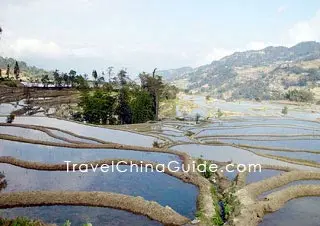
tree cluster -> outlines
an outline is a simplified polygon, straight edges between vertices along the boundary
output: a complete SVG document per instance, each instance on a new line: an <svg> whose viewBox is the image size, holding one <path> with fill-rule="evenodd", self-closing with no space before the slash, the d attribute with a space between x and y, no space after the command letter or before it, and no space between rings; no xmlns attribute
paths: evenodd
<svg viewBox="0 0 320 226"><path fill-rule="evenodd" d="M81 96L81 100L79 104L82 110L81 114L74 115L76 120L84 120L91 123L100 124L122 124L141 123L152 120L158 120L159 104L159 100L162 98L174 98L178 90L176 87L165 85L162 81L162 77L155 74L155 70L152 75L145 73L139 74L141 85L137 84L130 79L125 70L121 70L112 81L109 77L109 82L105 82L103 86L97 86L93 89L84 91ZM98 76L93 76L94 80L98 82Z"/></svg>

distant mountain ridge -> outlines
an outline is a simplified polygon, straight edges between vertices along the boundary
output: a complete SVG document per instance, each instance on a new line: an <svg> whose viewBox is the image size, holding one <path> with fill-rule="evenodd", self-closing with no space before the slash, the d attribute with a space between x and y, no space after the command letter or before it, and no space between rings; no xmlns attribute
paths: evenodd
<svg viewBox="0 0 320 226"><path fill-rule="evenodd" d="M194 91L204 91L209 92L218 97L227 99L232 98L254 98L273 99L291 87L306 88L310 88L311 85L316 86L320 79L320 43L313 41L308 42L303 42L291 47L285 47L281 46L277 47L270 46L260 50L251 50L243 52L236 52L219 60L214 61L210 64L191 69L188 67L170 70L158 71L166 80L174 82L182 80L186 83L185 87Z"/></svg>
<svg viewBox="0 0 320 226"><path fill-rule="evenodd" d="M45 74L48 74L49 72L43 69L38 68L34 66L28 66L26 62L22 61L17 61L19 66L20 71L26 76L29 77L38 77L38 78ZM3 57L0 56L0 69L2 69L2 72L3 76L6 72L7 66L8 64L10 67L10 73L13 73L13 69L16 61L16 59Z"/></svg>

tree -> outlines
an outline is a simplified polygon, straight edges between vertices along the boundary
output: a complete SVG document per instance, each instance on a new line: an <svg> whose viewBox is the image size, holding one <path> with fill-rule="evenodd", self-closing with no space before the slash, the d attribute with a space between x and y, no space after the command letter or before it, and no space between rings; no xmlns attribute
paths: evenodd
<svg viewBox="0 0 320 226"><path fill-rule="evenodd" d="M127 82L126 80L127 76L127 72L125 70L121 70L118 74L118 78L120 82L120 85L121 87L119 91L118 102L118 106L116 112L119 118L120 124L131 124L132 122L132 113L129 103L128 87L126 86Z"/></svg>
<svg viewBox="0 0 320 226"><path fill-rule="evenodd" d="M83 116L85 120L91 123L101 124L114 124L115 98L108 92L98 89L100 90L96 89L92 95L89 92L85 91L82 94L79 106L81 106L83 110Z"/></svg>
<svg viewBox="0 0 320 226"><path fill-rule="evenodd" d="M15 63L14 70L14 74L17 81L19 78L20 70L17 60Z"/></svg>
<svg viewBox="0 0 320 226"><path fill-rule="evenodd" d="M44 87L48 87L49 82L49 78L48 74L46 74L42 76L41 81Z"/></svg>
<svg viewBox="0 0 320 226"><path fill-rule="evenodd" d="M82 75L77 75L75 78L74 84L75 83L77 87L77 88L81 89L85 89L89 88L87 80L86 81L85 77L80 76Z"/></svg>
<svg viewBox="0 0 320 226"><path fill-rule="evenodd" d="M196 124L198 124L201 116L198 112L195 117Z"/></svg>
<svg viewBox="0 0 320 226"><path fill-rule="evenodd" d="M110 66L108 68L108 73L109 83L111 83L111 78L113 74L113 68L114 67Z"/></svg>
<svg viewBox="0 0 320 226"><path fill-rule="evenodd" d="M293 89L295 90L290 90L285 94L285 98L291 101L304 102L309 102L314 100L314 94L308 90L301 90Z"/></svg>
<svg viewBox="0 0 320 226"><path fill-rule="evenodd" d="M284 115L287 115L288 113L288 107L286 106L282 109L281 113Z"/></svg>
<svg viewBox="0 0 320 226"><path fill-rule="evenodd" d="M71 85L71 87L73 87L76 79L76 71L74 70L70 70L69 74L69 78Z"/></svg>
<svg viewBox="0 0 320 226"><path fill-rule="evenodd" d="M8 63L6 72L7 78L9 78L10 72L10 65Z"/></svg>
<svg viewBox="0 0 320 226"><path fill-rule="evenodd" d="M98 80L97 82L98 75L96 70L93 70L92 72L92 76L95 82L94 81L94 86L97 87L98 87Z"/></svg>
<svg viewBox="0 0 320 226"><path fill-rule="evenodd" d="M67 73L63 73L62 78L64 82L64 86L69 86L70 82L70 81L69 77Z"/></svg>
<svg viewBox="0 0 320 226"><path fill-rule="evenodd" d="M0 78L2 78L2 69L0 67Z"/></svg>
<svg viewBox="0 0 320 226"><path fill-rule="evenodd" d="M153 102L152 98L149 94L149 93L143 90L136 90L138 91L134 92L132 96L134 97L130 104L132 111L132 119L133 123L142 123L146 122L150 120L154 120L155 116L154 112L153 111Z"/></svg>
<svg viewBox="0 0 320 226"><path fill-rule="evenodd" d="M55 70L53 73L55 85L56 87L60 87L62 83L62 75L61 77L58 70Z"/></svg>
<svg viewBox="0 0 320 226"><path fill-rule="evenodd" d="M146 73L143 73L139 75L141 82L141 84L142 88L149 92L153 99L153 107L155 115L155 119L158 120L159 110L159 98L162 91L163 86L162 77L155 74L156 70L156 67L153 72L152 76Z"/></svg>
<svg viewBox="0 0 320 226"><path fill-rule="evenodd" d="M217 113L217 117L220 118L223 116L223 111L222 113L221 109L218 109Z"/></svg>

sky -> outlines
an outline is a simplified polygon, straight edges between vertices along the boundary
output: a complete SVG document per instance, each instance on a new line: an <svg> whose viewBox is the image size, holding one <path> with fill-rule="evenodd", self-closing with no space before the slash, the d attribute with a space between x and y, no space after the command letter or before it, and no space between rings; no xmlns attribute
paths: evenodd
<svg viewBox="0 0 320 226"><path fill-rule="evenodd" d="M143 71L150 72L156 67L160 69L169 69L187 66L195 67L206 64L237 51L243 51L251 49L260 49L270 45L292 46L301 41L320 41L320 0L314 0L208 0L0 0L0 26L4 29L0 42L0 55L26 61L28 64L50 70L57 69L68 72L71 68L80 73L90 73L94 68L99 72L106 71L109 66L113 66L117 69L126 68L131 75Z"/></svg>

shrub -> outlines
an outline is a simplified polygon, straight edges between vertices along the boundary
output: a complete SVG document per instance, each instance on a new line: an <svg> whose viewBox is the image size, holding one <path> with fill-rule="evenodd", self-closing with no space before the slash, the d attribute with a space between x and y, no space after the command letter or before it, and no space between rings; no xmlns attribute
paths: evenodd
<svg viewBox="0 0 320 226"><path fill-rule="evenodd" d="M219 108L217 112L217 117L220 118L223 116L223 113Z"/></svg>
<svg viewBox="0 0 320 226"><path fill-rule="evenodd" d="M307 90L300 90L294 89L289 91L285 94L285 98L291 101L304 102L309 102L313 100L314 98L314 94L311 92Z"/></svg>
<svg viewBox="0 0 320 226"><path fill-rule="evenodd" d="M154 141L153 143L153 147L156 148L160 148L160 143L158 141Z"/></svg>
<svg viewBox="0 0 320 226"><path fill-rule="evenodd" d="M15 114L12 114L12 113L8 116L7 117L6 123L7 122L8 123L12 123L13 122L15 118Z"/></svg>
<svg viewBox="0 0 320 226"><path fill-rule="evenodd" d="M189 137L195 134L194 133L194 132L188 130L188 131L185 132L185 136L189 136Z"/></svg>
<svg viewBox="0 0 320 226"><path fill-rule="evenodd" d="M9 80L4 80L6 81L2 81L1 84L9 87L17 87L17 85L15 81Z"/></svg>
<svg viewBox="0 0 320 226"><path fill-rule="evenodd" d="M201 116L200 115L198 112L195 117L196 124L198 124Z"/></svg>
<svg viewBox="0 0 320 226"><path fill-rule="evenodd" d="M287 115L288 113L288 107L286 106L282 109L281 113L284 115Z"/></svg>
<svg viewBox="0 0 320 226"><path fill-rule="evenodd" d="M198 165L200 165L199 167L199 171L200 171L202 176L206 178L210 178L213 174L212 170L211 172L209 165L210 167L210 162L206 161L205 161L202 159L198 159Z"/></svg>

